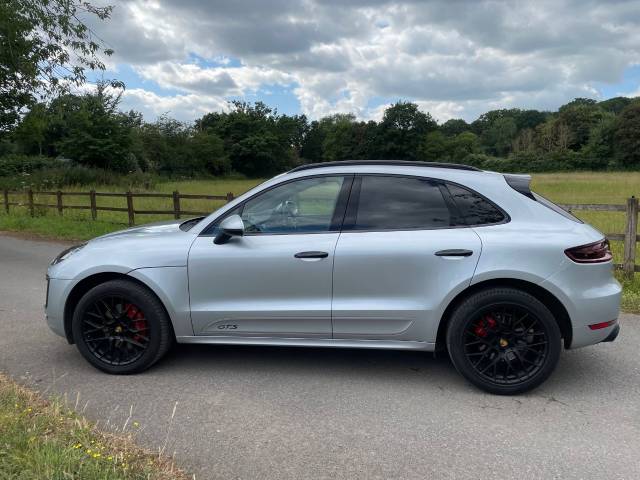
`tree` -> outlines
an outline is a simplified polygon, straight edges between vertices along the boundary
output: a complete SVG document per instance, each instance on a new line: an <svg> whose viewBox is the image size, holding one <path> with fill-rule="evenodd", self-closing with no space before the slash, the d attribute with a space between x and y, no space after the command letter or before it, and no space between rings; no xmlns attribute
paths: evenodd
<svg viewBox="0 0 640 480"><path fill-rule="evenodd" d="M249 176L265 176L280 172L297 162L298 151L302 150L306 128L306 116L288 117L281 115L261 102L250 103L233 100L230 112L212 113L206 115L196 122L197 129L214 133L223 139L226 153L234 170Z"/></svg>
<svg viewBox="0 0 640 480"><path fill-rule="evenodd" d="M66 93L70 85L82 85L86 79L85 70L105 70L105 65L100 59L100 54L111 55L113 50L104 47L86 25L78 19L80 12L95 16L103 21L110 16L113 6L96 7L82 0L4 0L0 4L0 133L5 133L14 126L22 109L32 104L38 92L47 95Z"/></svg>
<svg viewBox="0 0 640 480"><path fill-rule="evenodd" d="M621 113L618 119L614 134L614 142L617 160L623 166L627 168L640 168L640 102L634 102L625 108Z"/></svg>
<svg viewBox="0 0 640 480"><path fill-rule="evenodd" d="M487 148L488 153L499 156L506 156L511 150L513 141L518 132L515 120L509 116L496 118L482 134L482 144Z"/></svg>
<svg viewBox="0 0 640 480"><path fill-rule="evenodd" d="M466 121L462 119L450 119L440 126L440 131L448 136L454 136L469 130L471 129L470 125Z"/></svg>
<svg viewBox="0 0 640 480"><path fill-rule="evenodd" d="M449 159L454 162L462 162L468 155L473 154L480 153L481 149L481 146L479 137L473 133L468 131L466 132L462 132L449 141Z"/></svg>
<svg viewBox="0 0 640 480"><path fill-rule="evenodd" d="M357 139L356 134L356 122L355 115L351 114L337 114L323 118L320 123L325 132L322 147L323 152L322 161L333 161L351 159L353 158L353 153L356 148Z"/></svg>
<svg viewBox="0 0 640 480"><path fill-rule="evenodd" d="M418 151L418 159L423 161L434 162L440 162L447 161L449 157L450 140L440 131L433 131L426 134L419 146Z"/></svg>
<svg viewBox="0 0 640 480"><path fill-rule="evenodd" d="M223 141L215 134L208 132L197 132L188 140L188 148L189 160L192 164L196 172L201 171L205 171L214 175L221 175L228 174L230 170L230 166L229 161L225 154Z"/></svg>
<svg viewBox="0 0 640 480"><path fill-rule="evenodd" d="M301 150L301 157L308 162L313 163L321 162L323 159L323 146L326 134L326 131L319 121L312 121L304 138Z"/></svg>
<svg viewBox="0 0 640 480"><path fill-rule="evenodd" d="M49 117L46 105L42 103L36 103L24 117L14 133L14 136L20 146L22 151L27 154L34 154L43 155L43 148L46 138L47 130L49 126Z"/></svg>
<svg viewBox="0 0 640 480"><path fill-rule="evenodd" d="M430 114L420 111L418 105L414 103L400 101L386 109L378 128L377 143L377 158L405 160L417 160L418 148L425 134L437 129L437 124Z"/></svg>
<svg viewBox="0 0 640 480"><path fill-rule="evenodd" d="M591 129L601 122L605 113L602 109L600 109L594 100L577 98L573 101L560 107L557 118L560 123L566 125L570 132L570 140L567 147L573 150L578 150L588 143Z"/></svg>
<svg viewBox="0 0 640 480"><path fill-rule="evenodd" d="M136 167L135 159L131 154L131 137L127 116L117 111L122 92L114 94L110 93L106 84L99 84L95 93L86 94L80 97L71 95L64 96L56 105L52 104L54 114L57 118L52 121L52 128L59 126L58 131L59 137L54 144L57 152L83 165L117 171L126 172Z"/></svg>

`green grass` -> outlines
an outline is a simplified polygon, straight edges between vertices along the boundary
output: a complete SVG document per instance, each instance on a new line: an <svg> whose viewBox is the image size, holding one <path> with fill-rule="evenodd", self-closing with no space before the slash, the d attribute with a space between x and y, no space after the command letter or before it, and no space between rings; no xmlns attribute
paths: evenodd
<svg viewBox="0 0 640 480"><path fill-rule="evenodd" d="M98 211L98 218L95 222L91 220L90 212L86 210L64 210L63 217L59 216L56 209L35 207L36 217L30 217L26 206L27 200L25 194L11 194L10 202L21 202L22 206L12 206L8 215L3 211L0 215L0 230L25 232L47 238L56 238L72 240L84 240L127 227L128 217L126 212L116 212ZM205 181L183 181L160 183L152 191L162 193L171 193L175 190L185 194L225 195L230 192L237 196L265 180L259 179L222 179ZM173 210L173 202L171 198L134 198L134 209L139 210ZM224 205L225 201L211 200L181 199L181 210L187 211L210 212ZM85 185L65 187L65 192L87 192L93 188L98 192L113 192L122 193L124 188L115 186ZM98 207L117 207L126 208L126 199L122 197L98 197L96 201ZM135 216L135 224L142 224L174 218L172 215L140 215ZM85 196L63 196L64 205L89 206L89 197ZM43 195L34 195L34 203L55 204L56 200L55 196ZM133 192L145 192L142 188Z"/></svg>
<svg viewBox="0 0 640 480"><path fill-rule="evenodd" d="M131 435L114 435L97 430L91 423L71 411L60 402L46 402L34 392L16 384L0 373L0 478L22 480L58 479L63 480L101 480L184 479L188 478L167 459L143 450L134 444Z"/></svg>
<svg viewBox="0 0 640 480"><path fill-rule="evenodd" d="M582 172L571 173L535 174L533 178L533 189L557 203L594 203L625 204L627 198L633 195L640 198L640 172ZM123 212L98 212L98 221L91 221L89 211L65 210L63 218L53 209L36 209L37 218L27 216L27 208L23 207L12 207L12 214L0 213L0 230L19 231L45 237L75 240L83 240L126 227L127 215ZM157 192L170 193L177 189L180 193L224 195L229 192L238 195L261 183L263 179L218 179L220 180L166 182L157 184L153 190ZM624 233L625 217L624 212L601 212L575 211L574 214L605 233ZM640 312L640 275L636 275L635 280L625 282L624 308L630 311ZM182 199L181 210L209 212L223 205L225 201L193 200ZM135 198L135 208L149 210L172 210L172 199ZM68 187L65 191L87 191L93 188L97 191L108 192L122 192L122 187L93 185ZM125 198L97 197L98 206L126 207ZM172 218L172 215L136 215L136 224L140 224ZM611 242L616 263L622 262L622 242ZM79 205L89 205L89 198L85 197L64 197L64 201ZM55 203L55 197L36 197L36 203ZM25 202L25 195L14 195L11 200Z"/></svg>

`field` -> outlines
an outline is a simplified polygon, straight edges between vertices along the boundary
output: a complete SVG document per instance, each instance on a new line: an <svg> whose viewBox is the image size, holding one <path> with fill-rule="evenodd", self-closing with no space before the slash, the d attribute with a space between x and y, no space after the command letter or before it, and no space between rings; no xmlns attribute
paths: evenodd
<svg viewBox="0 0 640 480"><path fill-rule="evenodd" d="M533 176L533 189L539 193L558 203L597 203L624 204L631 195L640 196L640 172L587 172L583 173L563 173L537 174ZM23 231L38 236L76 240L86 239L126 227L127 217L125 212L98 212L98 221L92 221L88 211L66 210L61 218L54 209L37 209L35 218L28 217L26 207L12 207L12 214L0 213L0 230ZM159 183L152 190L157 192L170 193L177 189L181 193L223 195L230 192L237 196L260 183L263 179L221 179L206 181L184 181ZM625 224L623 212L593 212L579 211L576 215L605 233L623 233ZM636 280L625 283L625 294L624 305L627 310L640 311L640 275L636 274ZM172 199L135 198L135 209L171 210ZM181 208L187 210L212 211L222 205L224 201L192 200L182 200ZM123 192L124 188L95 185L81 185L65 189L67 191L87 191L91 189L101 192ZM98 197L98 206L108 206L125 207L125 198ZM136 225L173 217L154 215L136 215ZM622 242L611 242L617 263L622 261ZM65 203L70 202L79 205L88 205L89 199L85 197L65 197ZM56 198L35 196L35 203L53 203ZM25 195L14 195L10 201L26 201Z"/></svg>

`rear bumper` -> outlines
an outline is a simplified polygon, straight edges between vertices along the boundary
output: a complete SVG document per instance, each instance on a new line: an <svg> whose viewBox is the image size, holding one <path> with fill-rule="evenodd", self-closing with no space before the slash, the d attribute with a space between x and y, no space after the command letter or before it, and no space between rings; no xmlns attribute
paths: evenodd
<svg viewBox="0 0 640 480"><path fill-rule="evenodd" d="M609 334L602 342L613 342L618 336L620 331L620 327L619 324L616 324L613 329Z"/></svg>
<svg viewBox="0 0 640 480"><path fill-rule="evenodd" d="M620 285L611 274L611 265L603 265L585 266L588 268L571 268L565 269L541 283L541 286L553 293L564 305L570 317L572 329L572 339L568 348L572 349L595 344L605 341L611 336L611 341L615 338L614 331L620 330L616 321L606 328L593 330L588 326L605 322L618 319L622 290Z"/></svg>

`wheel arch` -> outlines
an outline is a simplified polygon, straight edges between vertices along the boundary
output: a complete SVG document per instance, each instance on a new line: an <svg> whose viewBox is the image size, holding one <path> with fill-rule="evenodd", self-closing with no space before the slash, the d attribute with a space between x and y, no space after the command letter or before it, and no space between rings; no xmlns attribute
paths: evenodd
<svg viewBox="0 0 640 480"><path fill-rule="evenodd" d="M507 287L520 289L530 294L542 302L551 311L559 326L564 343L565 348L569 348L571 344L573 331L569 314L566 308L558 298L552 293L546 289L534 283L525 280L509 278L496 278L487 280L471 285L454 297L447 306L441 318L438 328L436 343L436 350L444 350L446 347L446 332L451 315L455 308L465 299L475 293L489 288L500 287Z"/></svg>
<svg viewBox="0 0 640 480"><path fill-rule="evenodd" d="M64 330L67 341L71 344L75 344L72 331L72 321L74 312L77 305L80 300L88 291L97 286L111 280L126 280L139 285L151 292L156 298L167 314L168 318L171 318L163 301L151 287L140 280L124 273L110 272L102 272L90 275L78 282L72 289L66 299L64 309Z"/></svg>

